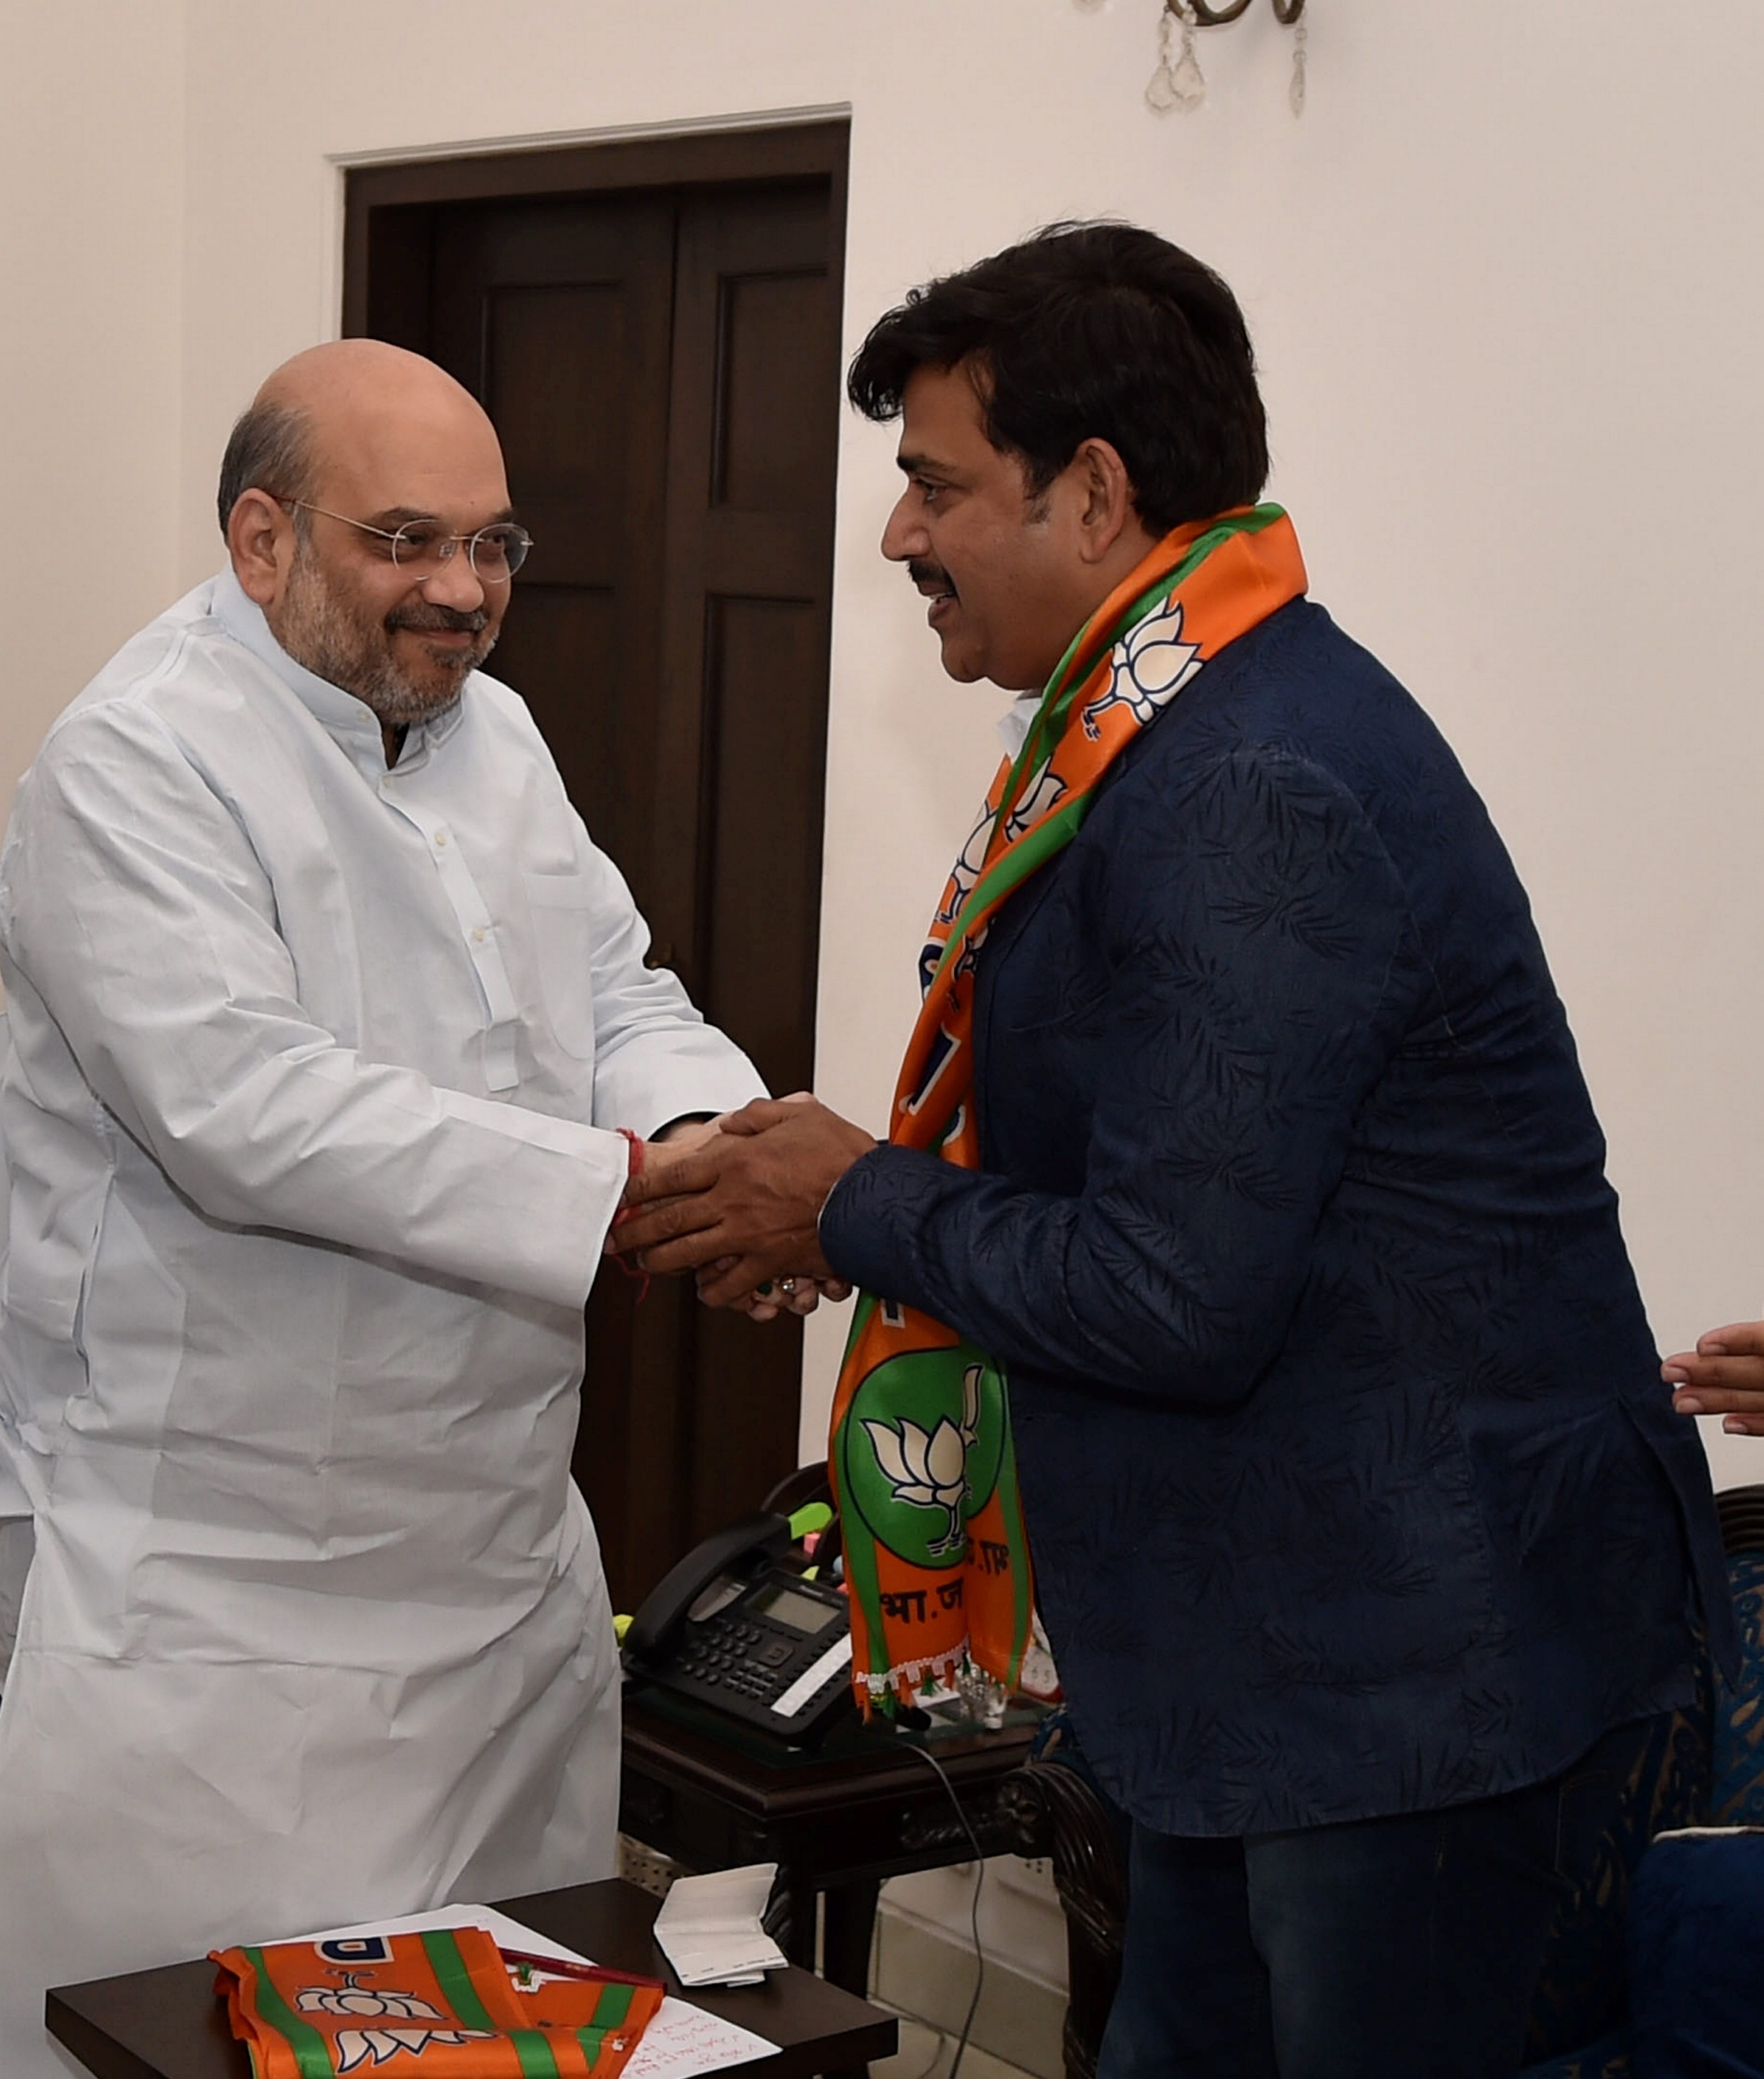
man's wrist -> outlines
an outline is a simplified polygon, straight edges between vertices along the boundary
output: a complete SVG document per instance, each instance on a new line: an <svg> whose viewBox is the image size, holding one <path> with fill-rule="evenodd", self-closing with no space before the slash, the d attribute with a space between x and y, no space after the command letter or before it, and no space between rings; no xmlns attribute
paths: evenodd
<svg viewBox="0 0 1764 2079"><path fill-rule="evenodd" d="M646 1136L652 1142L664 1142L679 1128L710 1123L721 1115L714 1111L692 1111L675 1115Z"/></svg>

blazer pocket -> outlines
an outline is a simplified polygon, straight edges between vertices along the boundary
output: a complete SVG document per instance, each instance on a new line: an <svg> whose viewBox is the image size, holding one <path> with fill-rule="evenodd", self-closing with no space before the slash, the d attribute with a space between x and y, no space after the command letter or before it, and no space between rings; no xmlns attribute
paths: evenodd
<svg viewBox="0 0 1764 2079"><path fill-rule="evenodd" d="M578 873L541 874L523 873L541 991L548 1023L561 1048L574 1058L591 1062L596 1054L591 968L593 949L593 889L586 877Z"/></svg>

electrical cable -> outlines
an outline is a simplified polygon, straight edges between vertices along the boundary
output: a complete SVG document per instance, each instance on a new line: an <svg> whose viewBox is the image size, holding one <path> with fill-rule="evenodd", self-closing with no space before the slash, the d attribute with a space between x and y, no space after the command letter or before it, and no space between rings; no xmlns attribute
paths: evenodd
<svg viewBox="0 0 1764 2079"><path fill-rule="evenodd" d="M985 1961L980 1930L979 1904L985 1873L985 1858L976 1834L946 1769L928 1748L909 1744L907 1750L918 1755L933 1769L941 1781L973 1851L976 1872L970 1908L971 1933L976 1965L974 1988L957 2043L955 2053L945 2079L957 2079L976 2015L984 1983Z"/></svg>

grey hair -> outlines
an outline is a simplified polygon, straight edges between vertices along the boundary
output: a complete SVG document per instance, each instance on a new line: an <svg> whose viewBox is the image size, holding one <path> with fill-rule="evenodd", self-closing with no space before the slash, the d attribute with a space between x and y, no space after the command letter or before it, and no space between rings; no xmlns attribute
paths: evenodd
<svg viewBox="0 0 1764 2079"><path fill-rule="evenodd" d="M269 403L252 404L238 419L228 439L219 473L217 502L219 525L224 535L233 507L245 491L256 488L287 501L307 497L315 486L311 425L307 414L291 405ZM297 528L306 516L297 515Z"/></svg>

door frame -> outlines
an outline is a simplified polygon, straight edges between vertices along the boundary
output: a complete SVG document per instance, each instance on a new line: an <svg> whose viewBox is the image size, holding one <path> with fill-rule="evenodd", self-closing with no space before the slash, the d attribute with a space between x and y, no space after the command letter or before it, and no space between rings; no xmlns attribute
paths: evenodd
<svg viewBox="0 0 1764 2079"><path fill-rule="evenodd" d="M827 181L830 202L830 287L836 308L842 312L850 131L848 117L634 137L345 166L341 333L345 337L374 334L399 342L403 312L428 303L428 206L482 201L558 199L630 190L719 186L803 178Z"/></svg>

